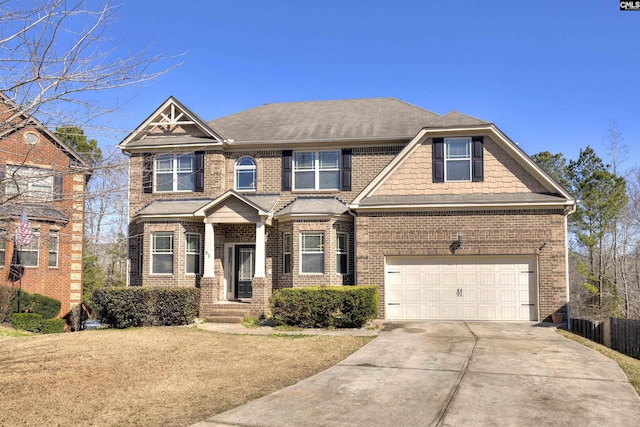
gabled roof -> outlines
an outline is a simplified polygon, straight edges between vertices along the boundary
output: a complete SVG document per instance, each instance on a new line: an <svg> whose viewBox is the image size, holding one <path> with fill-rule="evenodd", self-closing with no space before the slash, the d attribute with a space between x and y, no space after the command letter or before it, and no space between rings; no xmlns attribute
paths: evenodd
<svg viewBox="0 0 640 427"><path fill-rule="evenodd" d="M121 142L117 146L125 151L133 149L186 146L220 145L224 137L174 97L170 97ZM178 128L183 129L188 128L195 129L197 134L185 132L177 133L173 132Z"/></svg>
<svg viewBox="0 0 640 427"><path fill-rule="evenodd" d="M341 141L410 140L421 128L440 117L440 115L394 98L370 98L366 99L280 103L267 104L208 122L212 126L221 131L229 140L229 145L247 143L281 143Z"/></svg>
<svg viewBox="0 0 640 427"><path fill-rule="evenodd" d="M260 216L269 216L279 199L279 195L275 194L268 194L258 195L254 194L250 195L239 193L233 190L229 190L214 200L211 201L200 208L193 214L196 216L206 216L207 211L230 198L235 198L246 204L256 210Z"/></svg>
<svg viewBox="0 0 640 427"><path fill-rule="evenodd" d="M488 206L507 206L515 204L570 206L574 206L576 202L574 197L570 194L529 157L519 146L512 141L493 124L488 123L474 126L465 125L442 128L424 128L403 149L359 195L349 205L350 209L369 208L397 208L398 206L433 207L445 204L448 196L440 196L443 203L436 203L422 195L404 195L402 199L376 196L376 192L411 155L418 150L422 143L434 135L455 135L459 132L475 132L489 135L498 144L519 164L536 178L548 191L551 198L546 195L530 196L534 199L525 201L522 197L517 195L490 197L477 200L448 200L453 204L459 207L465 205L470 207L483 205Z"/></svg>
<svg viewBox="0 0 640 427"><path fill-rule="evenodd" d="M454 126L470 126L487 125L491 123L454 111L452 111L426 125L423 127L432 128L444 128Z"/></svg>
<svg viewBox="0 0 640 427"><path fill-rule="evenodd" d="M196 199L183 199L157 200L153 201L138 211L134 216L134 218L150 217L184 217L193 216L197 210L211 202L212 199L208 198L200 198Z"/></svg>
<svg viewBox="0 0 640 427"><path fill-rule="evenodd" d="M22 112L19 106L17 105L8 97L4 93L0 92L0 102L10 106L10 108L20 111L20 115L25 122L24 129L31 127L35 128L46 136L64 153L72 160L73 165L83 170L86 175L90 175L90 171L91 165L73 149L63 142L50 130L42 124L39 120L32 116L29 116ZM18 129L10 129L0 134L0 138L1 138L13 132Z"/></svg>

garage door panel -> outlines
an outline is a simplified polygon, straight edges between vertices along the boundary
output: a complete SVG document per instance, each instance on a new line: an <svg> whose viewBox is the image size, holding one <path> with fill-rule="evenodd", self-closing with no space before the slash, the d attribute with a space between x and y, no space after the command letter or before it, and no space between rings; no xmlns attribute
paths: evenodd
<svg viewBox="0 0 640 427"><path fill-rule="evenodd" d="M400 304L387 306L387 319L452 319L475 320L537 320L537 297L534 272L535 257L504 257L389 257L387 264L386 294L388 304Z"/></svg>

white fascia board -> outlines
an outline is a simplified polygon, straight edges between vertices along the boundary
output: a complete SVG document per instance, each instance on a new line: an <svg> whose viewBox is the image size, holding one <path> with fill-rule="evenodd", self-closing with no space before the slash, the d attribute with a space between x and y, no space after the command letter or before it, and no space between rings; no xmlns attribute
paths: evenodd
<svg viewBox="0 0 640 427"><path fill-rule="evenodd" d="M560 208L564 209L573 207L571 200L564 203L549 202L533 203L505 203L497 204L475 203L470 203L451 205L453 204L410 204L388 205L373 205L369 206L349 205L350 210L363 211L369 210L374 211L411 211L422 210L426 211L433 210L465 210L481 208L489 210L493 210L517 208L533 209L538 208Z"/></svg>
<svg viewBox="0 0 640 427"><path fill-rule="evenodd" d="M235 197L242 202L246 204L252 208L256 210L259 216L269 217L270 213L265 211L254 203L244 197L240 194L232 190L228 191L209 203L196 211L194 214L196 216L204 217L207 210L231 197Z"/></svg>
<svg viewBox="0 0 640 427"><path fill-rule="evenodd" d="M288 221L297 219L310 220L318 220L323 221L329 219L337 219L352 218L352 216L347 213L343 214L291 214L278 216L274 216L274 219L281 221Z"/></svg>
<svg viewBox="0 0 640 427"><path fill-rule="evenodd" d="M179 214L180 215L172 214L167 214L165 215L137 215L132 219L137 223L153 220L165 220L169 219L174 220L185 220L192 221L196 219L201 222L202 218L198 217L194 214L193 215Z"/></svg>

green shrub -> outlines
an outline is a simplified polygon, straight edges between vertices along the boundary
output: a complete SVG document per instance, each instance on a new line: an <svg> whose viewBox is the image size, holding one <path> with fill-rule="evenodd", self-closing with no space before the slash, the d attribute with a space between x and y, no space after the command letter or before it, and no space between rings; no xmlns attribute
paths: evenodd
<svg viewBox="0 0 640 427"><path fill-rule="evenodd" d="M95 311L102 322L112 327L119 328L142 326L166 326L183 325L191 323L198 314L200 295L200 290L196 288L158 288L136 287L117 288L101 288L95 289L92 298Z"/></svg>
<svg viewBox="0 0 640 427"><path fill-rule="evenodd" d="M55 333L63 333L66 323L64 319L45 319L42 315L35 313L14 313L12 316L12 325L15 329L46 334Z"/></svg>
<svg viewBox="0 0 640 427"><path fill-rule="evenodd" d="M11 313L16 313L20 312L23 313L31 307L32 303L32 295L27 292L23 290L20 291L20 310L18 310L18 292L16 289L16 293L11 307Z"/></svg>
<svg viewBox="0 0 640 427"><path fill-rule="evenodd" d="M29 308L29 312L41 314L44 319L53 319L60 313L61 305L61 301L44 295L36 294L31 294L31 304Z"/></svg>
<svg viewBox="0 0 640 427"><path fill-rule="evenodd" d="M312 328L324 328L328 327L343 328L359 328L376 317L378 310L378 290L376 286L341 286L339 287L327 287L289 288L276 291L270 298L270 303L273 316L275 320L293 326Z"/></svg>
<svg viewBox="0 0 640 427"><path fill-rule="evenodd" d="M12 326L16 329L20 330L24 330L34 332L39 332L43 318L40 314L28 313L14 313L11 318Z"/></svg>

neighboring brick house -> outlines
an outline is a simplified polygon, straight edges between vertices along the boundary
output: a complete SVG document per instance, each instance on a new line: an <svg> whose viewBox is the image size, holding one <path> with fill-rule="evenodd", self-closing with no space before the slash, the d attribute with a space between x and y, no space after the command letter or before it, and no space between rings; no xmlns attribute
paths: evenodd
<svg viewBox="0 0 640 427"><path fill-rule="evenodd" d="M244 312L258 314L268 311L268 296L276 289L290 287L371 284L378 286L381 304L379 318L393 319L546 320L554 311L566 309L568 301L566 216L573 211L576 200L541 170L526 154L493 124L454 112L442 116L393 98L268 104L208 122L204 121L171 96L118 146L130 156L130 285L202 287L201 316L209 316L244 307Z"/></svg>
<svg viewBox="0 0 640 427"><path fill-rule="evenodd" d="M17 287L21 284L23 290L49 296L61 301L60 317L66 317L72 308L82 301L84 198L86 183L91 173L88 163L35 119L21 114L16 106L4 96L0 95L0 117L3 132L0 136L0 284ZM23 212L28 216L33 237L31 243L24 246L16 245L14 238L20 217ZM23 267L17 268L16 263Z"/></svg>

